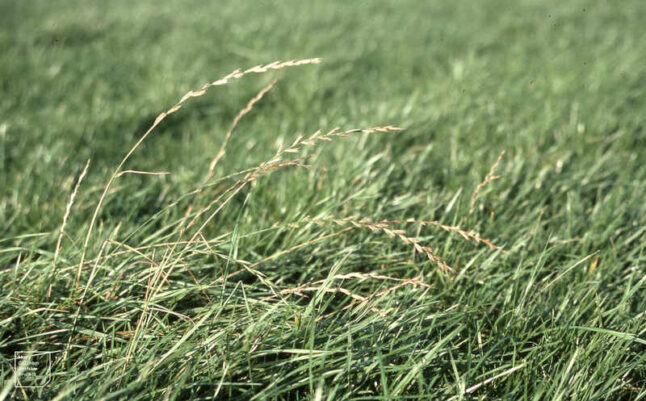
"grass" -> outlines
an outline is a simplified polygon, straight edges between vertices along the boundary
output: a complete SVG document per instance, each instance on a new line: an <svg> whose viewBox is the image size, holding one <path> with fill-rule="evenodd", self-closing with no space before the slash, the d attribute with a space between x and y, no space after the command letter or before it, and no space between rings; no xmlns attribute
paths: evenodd
<svg viewBox="0 0 646 401"><path fill-rule="evenodd" d="M600 1L515 1L451 2L408 0L397 2L288 1L91 3L76 1L0 2L0 78L3 88L0 109L0 399L291 399L390 399L637 400L646 398L646 173L644 5L637 0L616 4ZM36 389L28 365L13 364L17 352L51 352L51 362L39 357L35 373L51 372L48 385ZM277 61L315 58L323 61L240 76L227 73Z"/></svg>

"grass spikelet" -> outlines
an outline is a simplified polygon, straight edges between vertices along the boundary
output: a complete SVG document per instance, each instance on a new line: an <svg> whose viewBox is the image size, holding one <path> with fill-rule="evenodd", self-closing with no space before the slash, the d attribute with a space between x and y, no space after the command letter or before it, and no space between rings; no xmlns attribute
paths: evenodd
<svg viewBox="0 0 646 401"><path fill-rule="evenodd" d="M469 214L472 214L475 208L475 204L477 200L482 189L491 182L501 178L501 176L494 176L494 173L500 162L505 152L506 151L502 151L499 155L497 159L491 167L488 173L485 177L483 181L478 185L473 194L471 199L470 206Z"/></svg>
<svg viewBox="0 0 646 401"><path fill-rule="evenodd" d="M366 218L361 219L351 216L343 218L337 218L333 216L328 216L320 219L305 218L306 221L310 221L316 224L322 224L327 221L340 226L345 226L349 225L355 228L362 229L367 229L375 233L382 232L391 238L396 238L406 244L411 245L416 252L425 256L439 267L440 271L448 272L452 273L456 271L437 255L433 249L422 244L419 238L407 236L404 230L396 229L392 228L388 222L374 222Z"/></svg>
<svg viewBox="0 0 646 401"><path fill-rule="evenodd" d="M299 135L290 146L286 148L279 148L275 155L273 160L280 157L284 153L296 153L301 150L303 146L314 146L318 142L329 142L336 138L345 138L357 133L385 133L402 131L404 128L393 126L378 126L374 127L361 129L352 129L344 131L340 131L340 127L336 127L324 134L319 130L315 132L306 138Z"/></svg>
<svg viewBox="0 0 646 401"><path fill-rule="evenodd" d="M427 221L421 220L408 219L404 220L383 220L384 223L399 224L416 224L422 226L436 226L448 232L457 233L464 239L467 241L473 241L479 244L483 244L494 250L498 250L504 253L508 252L503 249L503 248L492 243L492 241L488 239L482 238L477 235L462 229L456 226L451 226L440 223L436 221Z"/></svg>

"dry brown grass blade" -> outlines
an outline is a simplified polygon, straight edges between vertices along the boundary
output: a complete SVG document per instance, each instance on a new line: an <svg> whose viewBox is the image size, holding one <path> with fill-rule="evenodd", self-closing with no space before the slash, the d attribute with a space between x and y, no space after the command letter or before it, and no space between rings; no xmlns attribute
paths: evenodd
<svg viewBox="0 0 646 401"><path fill-rule="evenodd" d="M110 188L112 184L117 177L122 168L130 157L143 142L164 119L169 115L179 110L188 99L204 95L210 87L225 85L232 80L239 79L246 75L254 73L262 73L272 70L277 70L290 67L312 64L317 64L321 61L318 57L309 59L293 60L283 62L277 61L263 65L259 65L243 70L237 69L225 76L217 80L205 84L198 90L192 90L187 93L173 106L156 117L153 123L123 158L109 179L100 197L90 222L83 246L74 287L73 286L71 296L77 291L89 241L100 210Z"/></svg>
<svg viewBox="0 0 646 401"><path fill-rule="evenodd" d="M150 171L130 170L124 170L117 174L117 177L121 177L121 176L126 174L147 175L167 175L171 173L169 172L156 172Z"/></svg>
<svg viewBox="0 0 646 401"><path fill-rule="evenodd" d="M500 162L502 158L506 151L502 151L495 162L491 167L488 173L485 177L483 181L478 185L473 194L471 199L470 206L469 214L472 214L474 210L476 201L477 200L482 189L487 185L493 181L502 177L500 176L494 176L494 173Z"/></svg>

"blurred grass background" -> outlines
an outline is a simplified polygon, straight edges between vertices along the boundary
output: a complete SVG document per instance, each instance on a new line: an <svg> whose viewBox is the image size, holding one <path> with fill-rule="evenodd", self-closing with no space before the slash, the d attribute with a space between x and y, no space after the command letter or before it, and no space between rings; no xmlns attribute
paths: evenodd
<svg viewBox="0 0 646 401"><path fill-rule="evenodd" d="M624 133L612 144L617 150L610 162L623 168L618 173L629 180L644 159L643 108L645 39L641 25L644 7L639 1L618 5L601 1L576 1L563 4L546 1L428 2L419 1L325 2L150 2L2 2L1 71L3 94L0 104L2 118L1 161L3 235L50 230L59 224L69 187L59 183L77 172L88 158L94 159L89 180L101 184L105 167L113 166L160 111L176 101L180 94L237 68L283 59L323 57L321 67L285 72L290 78L278 86L234 139L227 168L246 166L270 155L277 140L289 141L298 132L312 132L322 126L394 123L411 128L393 143L393 158L402 163L414 145L434 147L424 175L428 190L434 185L454 189L480 178L502 148L537 170L562 158L576 170L598 160L600 144L589 140ZM174 171L173 186L179 191L210 161L235 113L268 77L251 79L219 90L169 121L134 161L141 168ZM339 161L355 154L338 146L331 151Z"/></svg>

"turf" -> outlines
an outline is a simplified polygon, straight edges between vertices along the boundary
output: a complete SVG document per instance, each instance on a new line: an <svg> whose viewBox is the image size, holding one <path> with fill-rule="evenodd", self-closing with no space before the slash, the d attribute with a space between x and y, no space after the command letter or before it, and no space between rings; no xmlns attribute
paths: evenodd
<svg viewBox="0 0 646 401"><path fill-rule="evenodd" d="M125 2L50 1L6 2L0 6L0 399L188 399L281 400L382 399L637 400L646 398L646 69L645 5L642 0L610 1L345 1ZM317 57L322 62L245 75L190 99L156 126L121 166L122 160L163 111L173 107L183 95L240 68ZM241 118L213 172L208 171L240 109L277 78L277 83ZM13 363L18 352L51 352L49 364L42 356L32 367ZM353 130L389 126L405 128L368 133Z"/></svg>

